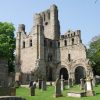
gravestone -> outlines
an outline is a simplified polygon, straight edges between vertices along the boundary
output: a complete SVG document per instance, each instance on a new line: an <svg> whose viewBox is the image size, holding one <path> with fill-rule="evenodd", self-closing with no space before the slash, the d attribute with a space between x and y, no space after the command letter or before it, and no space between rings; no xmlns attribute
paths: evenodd
<svg viewBox="0 0 100 100"><path fill-rule="evenodd" d="M73 86L73 81L70 77L68 80L68 89Z"/></svg>
<svg viewBox="0 0 100 100"><path fill-rule="evenodd" d="M20 81L15 81L14 86L14 87L19 88L20 86Z"/></svg>
<svg viewBox="0 0 100 100"><path fill-rule="evenodd" d="M94 86L96 86L96 81L95 77L93 77L92 84Z"/></svg>
<svg viewBox="0 0 100 100"><path fill-rule="evenodd" d="M32 87L33 86L33 82L32 79L29 83L29 87Z"/></svg>
<svg viewBox="0 0 100 100"><path fill-rule="evenodd" d="M15 87L19 87L20 86L21 74L22 73L16 73L15 78Z"/></svg>
<svg viewBox="0 0 100 100"><path fill-rule="evenodd" d="M70 83L68 78L68 85L67 83L68 87L67 85L68 89L70 88Z"/></svg>
<svg viewBox="0 0 100 100"><path fill-rule="evenodd" d="M95 78L96 84L100 84L100 76L96 75Z"/></svg>
<svg viewBox="0 0 100 100"><path fill-rule="evenodd" d="M70 91L68 93L67 91L67 96L72 97L85 97L86 96L84 91L82 92Z"/></svg>
<svg viewBox="0 0 100 100"><path fill-rule="evenodd" d="M34 85L30 87L31 96L35 96L35 92L36 84L32 84Z"/></svg>
<svg viewBox="0 0 100 100"><path fill-rule="evenodd" d="M61 91L65 90L64 89L64 82L63 75L61 75Z"/></svg>
<svg viewBox="0 0 100 100"><path fill-rule="evenodd" d="M85 89L85 81L82 77L82 79L80 79L80 89L83 90Z"/></svg>
<svg viewBox="0 0 100 100"><path fill-rule="evenodd" d="M87 96L94 96L95 94L95 92L93 90L92 79L89 77L87 77L85 81L86 81L85 86L86 97Z"/></svg>
<svg viewBox="0 0 100 100"><path fill-rule="evenodd" d="M33 85L36 89L36 82L33 82Z"/></svg>
<svg viewBox="0 0 100 100"><path fill-rule="evenodd" d="M40 78L38 81L38 86L40 90L42 87L42 80Z"/></svg>
<svg viewBox="0 0 100 100"><path fill-rule="evenodd" d="M42 80L42 88L41 88L44 92L46 89L46 80Z"/></svg>
<svg viewBox="0 0 100 100"><path fill-rule="evenodd" d="M55 84L55 92L54 97L61 97L62 96L61 89L61 82L59 78L57 78Z"/></svg>

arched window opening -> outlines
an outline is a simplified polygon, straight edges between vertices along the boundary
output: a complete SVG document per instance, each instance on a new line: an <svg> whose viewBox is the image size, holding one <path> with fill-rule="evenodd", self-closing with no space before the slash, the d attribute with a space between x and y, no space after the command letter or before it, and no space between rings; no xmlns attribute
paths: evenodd
<svg viewBox="0 0 100 100"><path fill-rule="evenodd" d="M50 19L50 12L48 12L48 19Z"/></svg>
<svg viewBox="0 0 100 100"><path fill-rule="evenodd" d="M70 37L70 34L68 34L68 37Z"/></svg>
<svg viewBox="0 0 100 100"><path fill-rule="evenodd" d="M73 36L73 34L70 35Z"/></svg>
<svg viewBox="0 0 100 100"><path fill-rule="evenodd" d="M52 61L52 55L48 55L48 61Z"/></svg>
<svg viewBox="0 0 100 100"><path fill-rule="evenodd" d="M44 46L47 46L47 42L48 41L44 40Z"/></svg>
<svg viewBox="0 0 100 100"><path fill-rule="evenodd" d="M60 42L58 42L58 47L60 47Z"/></svg>
<svg viewBox="0 0 100 100"><path fill-rule="evenodd" d="M74 31L74 35L75 37L75 33Z"/></svg>
<svg viewBox="0 0 100 100"><path fill-rule="evenodd" d="M48 22L45 22L45 25L48 25Z"/></svg>
<svg viewBox="0 0 100 100"><path fill-rule="evenodd" d="M32 45L32 40L30 40L30 48Z"/></svg>
<svg viewBox="0 0 100 100"><path fill-rule="evenodd" d="M68 76L69 78L68 74L68 70L66 68L62 68L61 67L60 72L59 78L61 79L61 75L62 75L64 80L68 80Z"/></svg>
<svg viewBox="0 0 100 100"><path fill-rule="evenodd" d="M42 28L44 32L44 25Z"/></svg>
<svg viewBox="0 0 100 100"><path fill-rule="evenodd" d="M50 41L50 47L52 47L53 43L52 45L52 41Z"/></svg>
<svg viewBox="0 0 100 100"><path fill-rule="evenodd" d="M72 55L68 54L68 61L71 61L71 56Z"/></svg>
<svg viewBox="0 0 100 100"><path fill-rule="evenodd" d="M45 20L45 13L44 15L44 22Z"/></svg>
<svg viewBox="0 0 100 100"><path fill-rule="evenodd" d="M23 48L25 48L25 41L23 41Z"/></svg>
<svg viewBox="0 0 100 100"><path fill-rule="evenodd" d="M52 81L52 68L49 68L49 76L48 80L51 81Z"/></svg>
<svg viewBox="0 0 100 100"><path fill-rule="evenodd" d="M76 66L75 73L75 82L76 84L80 84L80 79L82 79L86 77L86 72L84 67L82 66L78 66L77 68Z"/></svg>
<svg viewBox="0 0 100 100"><path fill-rule="evenodd" d="M26 73L26 81L29 82L31 80L28 73L27 75Z"/></svg>
<svg viewBox="0 0 100 100"><path fill-rule="evenodd" d="M64 44L66 47L67 45L67 41L65 39Z"/></svg>
<svg viewBox="0 0 100 100"><path fill-rule="evenodd" d="M72 38L72 46L74 43L74 38Z"/></svg>

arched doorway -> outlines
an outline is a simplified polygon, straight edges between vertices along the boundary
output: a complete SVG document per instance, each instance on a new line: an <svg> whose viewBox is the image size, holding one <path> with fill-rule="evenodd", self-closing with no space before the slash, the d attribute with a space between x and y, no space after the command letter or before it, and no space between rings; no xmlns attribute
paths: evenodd
<svg viewBox="0 0 100 100"><path fill-rule="evenodd" d="M48 80L51 81L52 81L52 68L49 68L49 75Z"/></svg>
<svg viewBox="0 0 100 100"><path fill-rule="evenodd" d="M80 79L85 77L86 75L85 68L81 66L77 66L79 67L76 67L75 72L75 82L76 84L80 84Z"/></svg>
<svg viewBox="0 0 100 100"><path fill-rule="evenodd" d="M60 77L59 75L60 79L62 74L63 75L63 79L68 80L68 72L66 68L61 68L60 71Z"/></svg>
<svg viewBox="0 0 100 100"><path fill-rule="evenodd" d="M46 77L47 81L52 81L52 68L47 66L46 69Z"/></svg>

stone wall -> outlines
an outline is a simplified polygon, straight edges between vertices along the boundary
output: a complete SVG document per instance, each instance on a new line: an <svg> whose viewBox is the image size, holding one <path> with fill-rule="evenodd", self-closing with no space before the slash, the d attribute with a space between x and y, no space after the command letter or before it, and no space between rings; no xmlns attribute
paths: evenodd
<svg viewBox="0 0 100 100"><path fill-rule="evenodd" d="M55 80L57 75L60 75L60 71L63 67L67 69L69 78L75 78L75 71L78 66L82 66L85 70L86 74L88 69L91 69L91 67L89 63L89 61L86 57L86 49L82 42L81 37L81 32L80 30L72 31L70 30L63 35L60 35L60 26L58 16L58 10L56 5L53 5L50 7L51 8L37 14L35 14L34 18L34 22L35 22L29 35L25 32L25 26L26 25L22 24L19 25L16 39L16 76L17 74L20 78L17 77L17 81L18 79L23 83L28 83L29 80L33 77L41 78L45 78L49 81Z"/></svg>
<svg viewBox="0 0 100 100"><path fill-rule="evenodd" d="M39 70L41 70L40 74L42 72L43 75L46 70L46 66L49 68L51 68L55 66L56 65L52 64L55 63L57 58L55 50L56 50L55 45L53 44L55 44L56 40L60 39L59 38L60 32L58 16L58 10L56 6L54 5L52 5L49 9L41 13L37 14L35 14L34 21L35 19L35 23L32 29L32 30L28 36L26 32L25 31L25 26L26 25L22 24L19 25L16 40L16 73L22 73L24 77L27 77L27 75L32 74L30 73L35 71L39 65ZM44 47L44 38L48 38L49 42L49 45L46 47ZM31 47L30 44L30 39L32 42ZM52 42L52 44L51 45L54 45L54 46L50 46L50 44ZM51 63L52 63L50 66L48 66L50 62ZM48 61L51 59L52 57L52 61ZM22 78L24 79L26 78Z"/></svg>
<svg viewBox="0 0 100 100"><path fill-rule="evenodd" d="M16 94L16 88L4 87L0 87L0 96L15 96Z"/></svg>
<svg viewBox="0 0 100 100"><path fill-rule="evenodd" d="M42 24L44 30L44 34L45 38L48 38L54 40L54 39L58 40L60 35L60 27L58 17L58 10L56 5L53 5L49 8L51 9L48 9L38 14L35 14L35 19L34 17L35 21L35 25L38 24Z"/></svg>
<svg viewBox="0 0 100 100"><path fill-rule="evenodd" d="M4 87L8 86L8 69L7 60L3 59L0 59L0 86L4 86Z"/></svg>

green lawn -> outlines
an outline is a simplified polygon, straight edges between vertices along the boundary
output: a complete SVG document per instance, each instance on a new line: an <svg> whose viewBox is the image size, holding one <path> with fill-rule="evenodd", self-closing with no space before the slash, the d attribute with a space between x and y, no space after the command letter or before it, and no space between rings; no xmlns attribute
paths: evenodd
<svg viewBox="0 0 100 100"><path fill-rule="evenodd" d="M16 92L17 96L21 96L26 98L26 100L99 100L100 98L100 85L94 88L94 89L96 93L96 96L91 97L93 96L89 97L76 98L72 97L67 97L67 92L71 90L66 89L65 91L64 89L63 96L64 97L55 98L53 97L54 93L54 87L50 86L47 88L47 91L42 91L38 89L36 89L36 96L30 96L30 92L28 88L18 88L17 90L17 94ZM77 86L72 89L74 90L78 90L79 86Z"/></svg>

